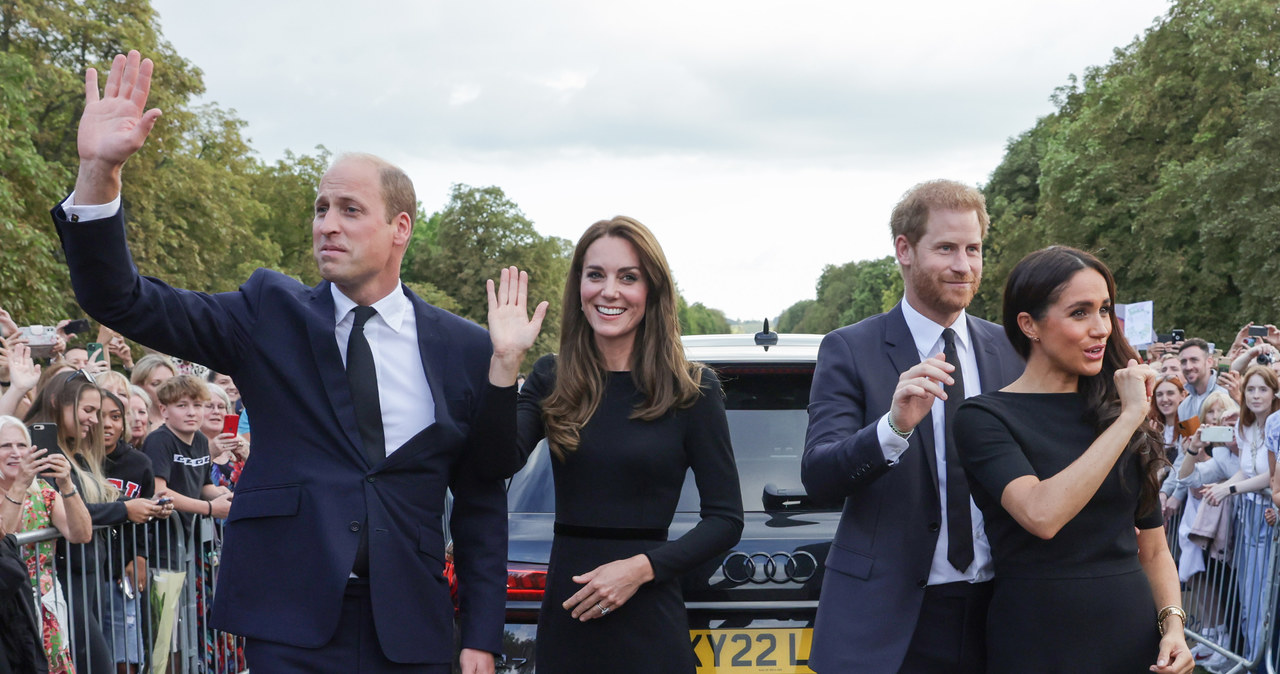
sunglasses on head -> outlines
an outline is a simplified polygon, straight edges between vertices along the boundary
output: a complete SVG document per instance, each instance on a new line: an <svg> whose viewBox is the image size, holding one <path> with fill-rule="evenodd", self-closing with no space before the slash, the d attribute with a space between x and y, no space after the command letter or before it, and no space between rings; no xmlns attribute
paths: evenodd
<svg viewBox="0 0 1280 674"><path fill-rule="evenodd" d="M82 377L91 384L96 384L96 380L93 374L82 368L75 371L67 380L68 382L72 381L78 377Z"/></svg>

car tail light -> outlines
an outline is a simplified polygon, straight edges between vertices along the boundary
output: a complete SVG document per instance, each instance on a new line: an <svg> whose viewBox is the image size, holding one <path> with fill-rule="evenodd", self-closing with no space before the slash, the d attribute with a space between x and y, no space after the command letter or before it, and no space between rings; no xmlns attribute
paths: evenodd
<svg viewBox="0 0 1280 674"><path fill-rule="evenodd" d="M545 592L547 569L546 565L530 564L512 564L508 566L507 585L507 599L517 601L541 601Z"/></svg>

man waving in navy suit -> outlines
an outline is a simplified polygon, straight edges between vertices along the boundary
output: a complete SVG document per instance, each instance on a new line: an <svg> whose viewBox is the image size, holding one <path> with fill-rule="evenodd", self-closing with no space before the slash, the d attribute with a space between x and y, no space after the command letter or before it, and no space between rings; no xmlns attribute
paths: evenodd
<svg viewBox="0 0 1280 674"><path fill-rule="evenodd" d="M810 661L815 672L982 674L985 667L985 618L991 576L990 549L949 434L949 413L965 397L1002 387L1017 378L1023 367L1000 327L964 312L979 287L982 269L982 244L988 222L984 198L975 188L942 179L914 186L896 206L890 219L895 251L904 284L904 299L890 311L831 332L822 341L812 387L802 478L809 494L820 499L844 499L844 509L826 564Z"/></svg>
<svg viewBox="0 0 1280 674"><path fill-rule="evenodd" d="M160 113L145 108L153 65L135 52L116 57L101 98L95 71L86 74L86 106L77 136L81 165L74 193L53 211L79 302L95 319L142 343L233 376L253 417L253 455L238 483L227 523L212 626L248 637L246 655L253 672L449 672L454 650L453 608L443 570L445 544L441 525L447 488L455 495L451 525L458 568L462 670L469 674L494 672L494 652L500 652L505 600L506 512L502 475L494 473L488 455L514 442L515 381L521 359L537 334L545 305L529 320L526 306L527 276L510 268L490 304L491 337L480 327L425 303L399 282L399 269L412 229L417 197L403 171L372 155L345 155L331 166L319 184L313 219L313 252L324 281L311 289L277 272L259 269L235 292L208 294L174 288L137 273L127 248L120 198L122 164L141 147Z"/></svg>

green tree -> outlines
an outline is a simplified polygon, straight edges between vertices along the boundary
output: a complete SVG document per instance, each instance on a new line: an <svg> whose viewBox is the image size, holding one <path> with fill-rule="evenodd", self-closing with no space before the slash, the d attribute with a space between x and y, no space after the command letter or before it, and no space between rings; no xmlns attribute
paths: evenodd
<svg viewBox="0 0 1280 674"><path fill-rule="evenodd" d="M275 247L269 252L274 255L267 265L311 285L318 283L320 278L312 253L311 218L319 182L331 160L331 153L322 145L318 145L314 155L297 155L287 150L284 157L274 163L260 165L250 176L250 196L264 207L250 224L251 230L258 236L270 241Z"/></svg>
<svg viewBox="0 0 1280 674"><path fill-rule="evenodd" d="M159 276L178 285L215 290L231 289L253 268L279 258L278 243L255 233L250 224L262 215L262 206L249 196L250 177L258 167L242 134L243 122L215 106L194 106L191 101L204 90L199 71L160 37L153 10L147 0L12 1L0 2L0 84L8 139L0 163L5 168L0 190L8 190L10 207L4 217L6 262L0 264L0 278L11 279L0 301L19 312L19 321L49 320L77 312L46 210L70 189L77 163L76 130L83 103L85 69L95 66L102 81L114 55L136 47L157 64L149 103L165 111L145 146L126 166L124 200L135 263L143 273Z"/></svg>
<svg viewBox="0 0 1280 674"><path fill-rule="evenodd" d="M855 261L838 266L827 265L818 279L815 300L804 300L785 310L776 322L778 332L787 332L824 334L839 327L857 322L867 317L885 312L898 302L902 294L902 281L895 258L888 256L879 259Z"/></svg>
<svg viewBox="0 0 1280 674"><path fill-rule="evenodd" d="M803 319L805 314L816 301L813 299L805 299L797 302L787 308L777 317L773 323L773 330L779 333L797 333L802 331L797 329Z"/></svg>
<svg viewBox="0 0 1280 674"><path fill-rule="evenodd" d="M563 286L572 249L566 239L539 235L533 224L498 186L478 188L456 183L452 189L449 203L441 212L425 220L428 225L418 241L413 244L413 259L405 268L405 280L429 283L456 303L458 314L483 325L487 317L486 279L496 280L502 267L514 265L530 273L529 295L531 307L544 300L550 302L540 335L526 361L526 368L537 358L558 348Z"/></svg>
<svg viewBox="0 0 1280 674"><path fill-rule="evenodd" d="M723 311L705 306L699 302L688 304L683 295L679 293L677 299L678 318L682 335L726 334L730 332L729 322Z"/></svg>
<svg viewBox="0 0 1280 674"><path fill-rule="evenodd" d="M0 255L0 304L22 323L50 323L68 314L69 281L55 254L59 249L56 237L48 225L48 209L60 196L71 177L65 170L44 160L33 143L36 123L31 114L32 91L29 84L34 76L34 70L26 58L0 50L0 203L7 205L0 214L0 238L3 242L4 255Z"/></svg>
<svg viewBox="0 0 1280 674"><path fill-rule="evenodd" d="M1260 0L1180 0L1138 40L1118 51L1106 67L1088 69L1081 80L1058 90L1057 112L1014 141L986 189L993 217L987 278L999 280L1028 251L1049 244L1070 244L1097 253L1116 273L1120 302L1154 299L1158 329L1181 328L1219 343L1228 343L1243 320L1272 320L1280 289L1259 271L1274 268L1267 255L1276 231L1269 194L1258 178L1272 175L1277 155L1270 135L1276 112L1265 107L1280 70L1280 16L1273 3ZM982 312L991 315L998 297L995 287L987 287L980 296Z"/></svg>

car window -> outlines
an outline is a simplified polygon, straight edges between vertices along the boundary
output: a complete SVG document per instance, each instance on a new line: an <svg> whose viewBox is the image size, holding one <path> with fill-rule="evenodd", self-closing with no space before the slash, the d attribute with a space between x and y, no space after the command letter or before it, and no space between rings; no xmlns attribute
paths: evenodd
<svg viewBox="0 0 1280 674"><path fill-rule="evenodd" d="M814 365L806 363L795 365L769 365L711 364L720 375L725 396L726 414L738 468L744 508L749 511L833 509L832 504L815 504L803 497L800 468L807 422L807 408ZM525 468L513 478L508 492L510 512L554 512L554 489L549 453L544 440L535 450ZM690 471L685 480L677 511L695 512L699 510L697 491Z"/></svg>
<svg viewBox="0 0 1280 674"><path fill-rule="evenodd" d="M813 373L813 364L775 365L712 364L720 376L725 396L726 414L738 469L744 509L750 511L816 509L827 509L799 497L803 492L800 469L808 418L807 409ZM690 473L686 479L678 507L679 511L697 512L699 508L696 486Z"/></svg>

